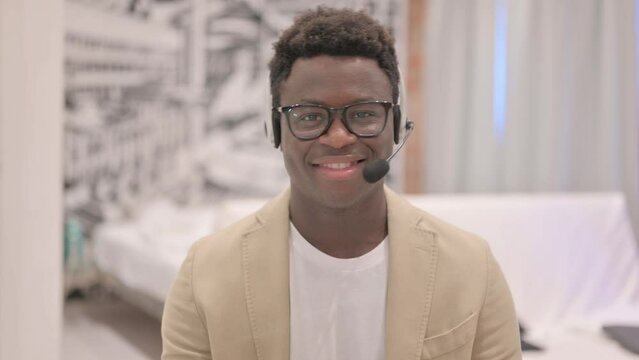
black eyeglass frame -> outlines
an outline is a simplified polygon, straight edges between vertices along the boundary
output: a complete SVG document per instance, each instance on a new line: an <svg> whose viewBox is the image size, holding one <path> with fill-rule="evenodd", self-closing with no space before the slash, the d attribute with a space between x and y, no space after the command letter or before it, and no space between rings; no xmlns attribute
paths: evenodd
<svg viewBox="0 0 639 360"><path fill-rule="evenodd" d="M342 118L342 122L347 130L359 138L371 138L379 136L385 130L388 120L388 114L390 109L397 105L399 105L388 101L375 100L371 101L365 101L353 103L340 108L334 108L316 104L298 104L276 107L272 110L285 114L287 120L287 124L291 133L296 138L303 141L307 141L314 140L326 134L330 128L335 118L335 114L340 113ZM384 123L380 130L375 134L359 134L351 129L349 123L344 116L345 112L351 107L366 104L379 104L383 105L385 109L384 116ZM289 115L290 111L299 107L308 107L311 106L326 110L330 114L325 128L316 136L310 137L302 137L297 135L291 127Z"/></svg>

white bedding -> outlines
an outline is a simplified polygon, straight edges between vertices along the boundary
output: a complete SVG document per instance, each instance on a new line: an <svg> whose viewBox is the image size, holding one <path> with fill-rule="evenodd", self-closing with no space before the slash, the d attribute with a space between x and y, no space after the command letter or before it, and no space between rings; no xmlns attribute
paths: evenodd
<svg viewBox="0 0 639 360"><path fill-rule="evenodd" d="M214 207L194 209L177 208L166 201L160 201L150 205L135 222L107 223L98 227L94 233L93 256L97 266L103 271L113 276L125 286L144 293L162 303L170 288L172 280L186 255L189 248L194 241L212 232L214 228L215 212Z"/></svg>

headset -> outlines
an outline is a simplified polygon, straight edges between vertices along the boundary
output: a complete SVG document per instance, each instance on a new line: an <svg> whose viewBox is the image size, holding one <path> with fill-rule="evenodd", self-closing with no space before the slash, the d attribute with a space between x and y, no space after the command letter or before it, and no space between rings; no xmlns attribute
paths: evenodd
<svg viewBox="0 0 639 360"><path fill-rule="evenodd" d="M395 144L399 144L401 139L403 139L406 135L407 130L413 126L406 116L406 111L402 111L402 107L407 108L407 101L405 95L405 88L401 70L398 68L399 77L398 92L399 90L398 102L392 106L393 126L393 138ZM281 139L281 114L278 110L272 109L270 119L265 119L264 126L266 135L272 145L276 148L280 147Z"/></svg>

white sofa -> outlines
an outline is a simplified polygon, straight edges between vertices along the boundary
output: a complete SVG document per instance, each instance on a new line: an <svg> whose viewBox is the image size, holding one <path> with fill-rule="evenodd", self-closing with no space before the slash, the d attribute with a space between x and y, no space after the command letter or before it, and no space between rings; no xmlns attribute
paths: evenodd
<svg viewBox="0 0 639 360"><path fill-rule="evenodd" d="M622 360L639 358L623 349L600 331L603 323L639 325L639 257L622 195L614 193L557 194L461 195L412 195L407 198L417 206L455 225L478 234L489 242L509 282L521 322L528 328L527 340L543 347L545 352L525 352L524 359L609 359ZM105 225L95 233L95 259L100 268L116 277L127 287L138 289L161 302L190 243L206 231L206 226L197 226L192 213L188 218L180 211L172 211L172 217L154 221L165 226L153 235L154 227L147 224ZM207 221L212 230L225 226L260 207L266 199L244 199L225 202L199 213L202 221ZM172 240L166 236L166 226L181 227L182 233L174 231Z"/></svg>

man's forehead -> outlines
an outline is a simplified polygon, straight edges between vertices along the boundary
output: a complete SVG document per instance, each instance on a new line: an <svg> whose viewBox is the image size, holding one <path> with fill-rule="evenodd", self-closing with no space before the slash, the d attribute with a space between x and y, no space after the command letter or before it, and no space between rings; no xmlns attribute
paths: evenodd
<svg viewBox="0 0 639 360"><path fill-rule="evenodd" d="M343 95L357 101L372 100L391 100L392 90L387 74L378 66L376 60L364 57L342 56L334 56L324 55L310 58L300 58L295 62L287 79L281 84L280 91L285 102L300 101L305 98L311 98L319 100L339 95Z"/></svg>
<svg viewBox="0 0 639 360"><path fill-rule="evenodd" d="M375 59L359 56L348 56L318 55L318 56L299 58L293 64L287 78L282 83L290 83L299 81L323 83L329 80L338 80L342 78L347 78L364 82L376 82L381 86L390 85L390 80L387 75L381 68Z"/></svg>
<svg viewBox="0 0 639 360"><path fill-rule="evenodd" d="M322 54L314 56L297 58L292 65L291 70L292 72L296 67L315 68L318 70L323 70L334 67L335 65L359 67L360 66L370 66L374 64L379 68L376 60L372 58L363 56L353 55L337 55Z"/></svg>

